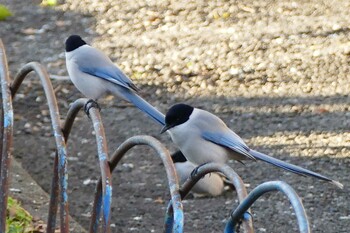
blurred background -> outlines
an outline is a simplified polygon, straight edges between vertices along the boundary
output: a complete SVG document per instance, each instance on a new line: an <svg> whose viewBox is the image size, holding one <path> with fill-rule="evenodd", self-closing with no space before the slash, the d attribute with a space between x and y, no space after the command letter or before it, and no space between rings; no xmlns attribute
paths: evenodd
<svg viewBox="0 0 350 233"><path fill-rule="evenodd" d="M290 184L302 198L313 232L350 232L350 199L349 195L350 147L349 79L350 63L350 0L318 0L275 1L252 0L240 1L159 1L133 0L129 1L95 0L38 1L0 0L13 14L0 23L0 37L5 45L12 77L25 64L31 61L39 61L46 67L51 75L63 118L71 103L81 96L69 80L65 66L64 41L71 34L81 35L88 43L102 50L126 73L141 90L141 96L164 112L174 103L185 102L217 114L251 147L281 159L323 174L343 183L346 187L342 191L326 183L288 173L260 162L229 163L243 179L249 191L266 180L283 180ZM140 146L130 152L122 161L122 165L114 173L114 189L112 225L113 232L160 232L169 195L161 162L149 148ZM49 193L55 147L47 105L38 78L34 76L26 80L15 100L15 127L14 156L44 189ZM91 123L85 114L80 113L68 145L69 194L70 214L84 226L88 224L95 183L99 176L99 169ZM176 149L168 136L159 134L160 128L131 105L112 97L108 97L101 101L102 113L110 154L122 142L133 135L148 134L160 139L172 152ZM229 191L217 198L189 198L184 204L186 232L222 232L230 210L238 204L235 192ZM270 194L256 203L252 209L256 232L297 232L296 220L287 200L279 194Z"/></svg>

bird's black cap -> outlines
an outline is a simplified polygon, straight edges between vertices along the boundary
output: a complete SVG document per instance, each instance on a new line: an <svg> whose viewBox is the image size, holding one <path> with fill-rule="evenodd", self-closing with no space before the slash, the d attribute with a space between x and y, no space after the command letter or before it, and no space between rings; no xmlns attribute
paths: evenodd
<svg viewBox="0 0 350 233"><path fill-rule="evenodd" d="M166 125L162 128L161 133L163 133L169 129L176 126L184 123L189 119L191 114L192 114L194 108L191 106L181 103L180 104L176 104L171 107L167 112L166 114L165 121Z"/></svg>
<svg viewBox="0 0 350 233"><path fill-rule="evenodd" d="M187 160L181 151L177 151L171 155L171 157L174 163L181 162L186 162Z"/></svg>
<svg viewBox="0 0 350 233"><path fill-rule="evenodd" d="M65 48L66 52L69 52L74 50L86 44L86 42L78 35L73 35L69 36L65 43Z"/></svg>

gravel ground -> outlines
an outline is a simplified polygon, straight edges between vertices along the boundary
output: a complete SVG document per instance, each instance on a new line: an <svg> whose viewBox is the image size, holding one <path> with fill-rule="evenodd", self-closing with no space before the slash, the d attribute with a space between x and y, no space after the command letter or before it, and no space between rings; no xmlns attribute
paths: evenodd
<svg viewBox="0 0 350 233"><path fill-rule="evenodd" d="M268 180L284 180L294 187L303 200L313 232L350 232L349 167L350 163L349 102L350 37L349 16L350 2L346 0L332 1L300 0L292 1L161 1L115 1L69 0L54 8L44 8L39 6L40 1L0 0L16 14L0 24L0 35L6 47L12 75L28 61L39 61L45 65L51 74L66 76L63 41L71 34L79 34L92 44L107 53L133 80L142 90L142 96L163 111L176 102L186 102L217 114L252 147L279 158L324 174L342 182L345 186L343 191L323 182L294 175L262 163L248 163L244 166L233 161L231 165L247 184L249 190ZM161 232L165 208L169 196L162 166L156 156L147 147L138 147L128 154L120 168L114 173L113 232ZM15 128L14 155L45 190L49 191L53 157L55 148L51 133L47 107L37 79L32 77L26 81L15 101ZM93 197L94 184L99 172L91 123L84 114L80 114L72 132L69 144L69 168L70 212L83 226L87 226ZM172 151L176 150L167 136L159 135L159 127L127 104L111 97L101 101L102 115L111 152L128 137L139 134L147 134L157 137ZM235 194L227 191L223 196L216 198L187 199L184 204L186 232L218 232L222 230L229 212L237 203ZM256 232L293 232L297 230L295 218L287 200L279 194L270 194L259 200L252 208ZM62 116L66 114L70 103L81 96L69 81L53 80Z"/></svg>

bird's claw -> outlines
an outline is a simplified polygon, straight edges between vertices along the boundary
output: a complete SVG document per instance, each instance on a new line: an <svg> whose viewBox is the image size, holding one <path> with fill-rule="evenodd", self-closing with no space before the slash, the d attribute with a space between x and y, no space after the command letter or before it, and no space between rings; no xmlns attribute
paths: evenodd
<svg viewBox="0 0 350 233"><path fill-rule="evenodd" d="M191 173L191 179L192 177L193 179L194 175L195 177L198 172L198 168L200 167L196 167Z"/></svg>
<svg viewBox="0 0 350 233"><path fill-rule="evenodd" d="M90 112L89 114L90 109L94 107L95 108L97 108L100 112L101 110L101 109L99 105L95 100L91 99L90 99L85 103L84 107L84 111L90 119Z"/></svg>
<svg viewBox="0 0 350 233"><path fill-rule="evenodd" d="M202 164L196 167L191 173L191 178L195 177L197 174L200 168L206 164L208 163L203 163L205 164Z"/></svg>

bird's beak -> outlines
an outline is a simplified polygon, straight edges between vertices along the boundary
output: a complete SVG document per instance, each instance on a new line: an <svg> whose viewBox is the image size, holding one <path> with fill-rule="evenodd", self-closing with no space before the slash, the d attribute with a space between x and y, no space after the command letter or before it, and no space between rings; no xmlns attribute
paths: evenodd
<svg viewBox="0 0 350 233"><path fill-rule="evenodd" d="M166 125L161 129L160 134L162 134L169 129L173 127L172 125Z"/></svg>

